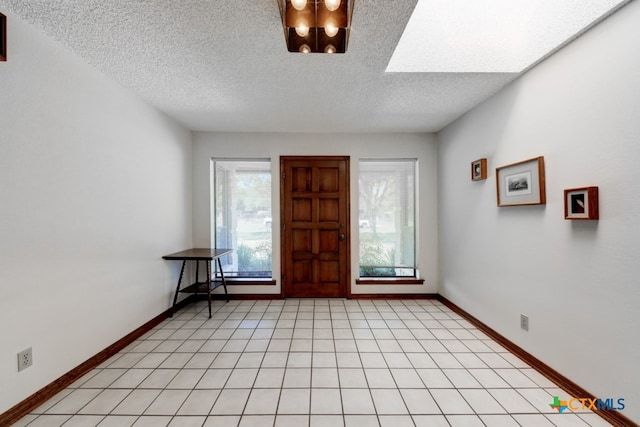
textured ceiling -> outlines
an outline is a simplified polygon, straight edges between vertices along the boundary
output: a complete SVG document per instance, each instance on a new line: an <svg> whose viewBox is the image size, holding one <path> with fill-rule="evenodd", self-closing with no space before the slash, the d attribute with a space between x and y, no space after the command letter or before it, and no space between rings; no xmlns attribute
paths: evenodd
<svg viewBox="0 0 640 427"><path fill-rule="evenodd" d="M94 66L192 130L198 131L271 132L436 132L487 98L517 77L518 73L386 73L386 68L418 0L356 0L348 52L340 55L294 54L287 52L276 0L0 0L0 5L38 27Z"/></svg>

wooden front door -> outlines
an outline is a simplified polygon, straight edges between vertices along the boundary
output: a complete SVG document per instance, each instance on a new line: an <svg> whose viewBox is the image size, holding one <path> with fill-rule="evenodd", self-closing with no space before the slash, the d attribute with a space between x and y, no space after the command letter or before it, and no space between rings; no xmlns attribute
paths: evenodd
<svg viewBox="0 0 640 427"><path fill-rule="evenodd" d="M285 297L346 297L349 275L349 157L281 157L281 183L282 251L283 292Z"/></svg>

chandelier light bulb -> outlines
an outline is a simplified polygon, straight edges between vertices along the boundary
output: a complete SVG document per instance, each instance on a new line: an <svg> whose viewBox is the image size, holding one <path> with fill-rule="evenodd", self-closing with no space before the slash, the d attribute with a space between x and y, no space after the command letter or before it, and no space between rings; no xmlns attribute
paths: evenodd
<svg viewBox="0 0 640 427"><path fill-rule="evenodd" d="M325 32L329 37L333 37L337 34L339 29L333 22L329 21L330 22L327 22L324 28Z"/></svg>
<svg viewBox="0 0 640 427"><path fill-rule="evenodd" d="M311 51L310 47L306 44L304 44L299 48L299 52L304 53L310 53Z"/></svg>
<svg viewBox="0 0 640 427"><path fill-rule="evenodd" d="M309 34L310 28L304 24L301 24L295 27L295 29L296 33L301 37L305 37Z"/></svg>
<svg viewBox="0 0 640 427"><path fill-rule="evenodd" d="M324 50L325 53L327 53L331 54L336 53L336 49L333 45L329 44Z"/></svg>
<svg viewBox="0 0 640 427"><path fill-rule="evenodd" d="M342 0L325 0L325 4L326 8L330 11L334 11L338 9L340 7L341 1Z"/></svg>
<svg viewBox="0 0 640 427"><path fill-rule="evenodd" d="M294 8L299 11L304 9L306 6L307 0L291 0L291 3Z"/></svg>

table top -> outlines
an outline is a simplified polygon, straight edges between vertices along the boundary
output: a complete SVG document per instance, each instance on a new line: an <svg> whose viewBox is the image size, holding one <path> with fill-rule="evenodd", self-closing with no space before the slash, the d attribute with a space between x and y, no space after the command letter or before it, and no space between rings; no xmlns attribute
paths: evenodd
<svg viewBox="0 0 640 427"><path fill-rule="evenodd" d="M233 249L213 248L194 248L185 250L161 257L166 260L213 260L229 253L233 251Z"/></svg>

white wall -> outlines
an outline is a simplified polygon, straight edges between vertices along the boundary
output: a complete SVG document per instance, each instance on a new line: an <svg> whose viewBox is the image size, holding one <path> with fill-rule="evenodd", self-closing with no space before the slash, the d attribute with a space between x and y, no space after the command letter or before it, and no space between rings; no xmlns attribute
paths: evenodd
<svg viewBox="0 0 640 427"><path fill-rule="evenodd" d="M626 416L640 422L640 339L640 266L640 199L635 190L640 151L640 2L632 2L599 25L527 73L504 90L439 133L439 199L441 267L439 292L520 346L598 397L621 397L627 400ZM496 207L495 167L538 156L546 157L547 203L544 207ZM563 189L593 185L600 187L600 220L594 223L563 220ZM489 158L489 176L485 182L470 182L470 162L481 157ZM530 317L529 333L519 329L519 317L522 312Z"/></svg>
<svg viewBox="0 0 640 427"><path fill-rule="evenodd" d="M162 255L191 246L191 140L188 132L12 14L8 14L8 62L0 62L0 414L167 309L177 269L161 259ZM17 373L17 352L33 347L34 366Z"/></svg>
<svg viewBox="0 0 640 427"><path fill-rule="evenodd" d="M432 134L349 135L324 134L224 133L194 133L193 157L194 235L193 239L196 246L208 246L210 242L210 158L268 158L272 160L273 181L273 224L279 224L280 187L279 156L292 155L350 155L351 256L351 293L436 293L437 275L437 147ZM417 158L419 171L419 195L418 266L421 278L425 279L424 285L396 285L392 286L370 285L355 285L358 269L358 162L359 158ZM273 276L277 281L277 286L256 287L243 285L230 287L229 293L280 293L280 236L278 227L273 227Z"/></svg>

